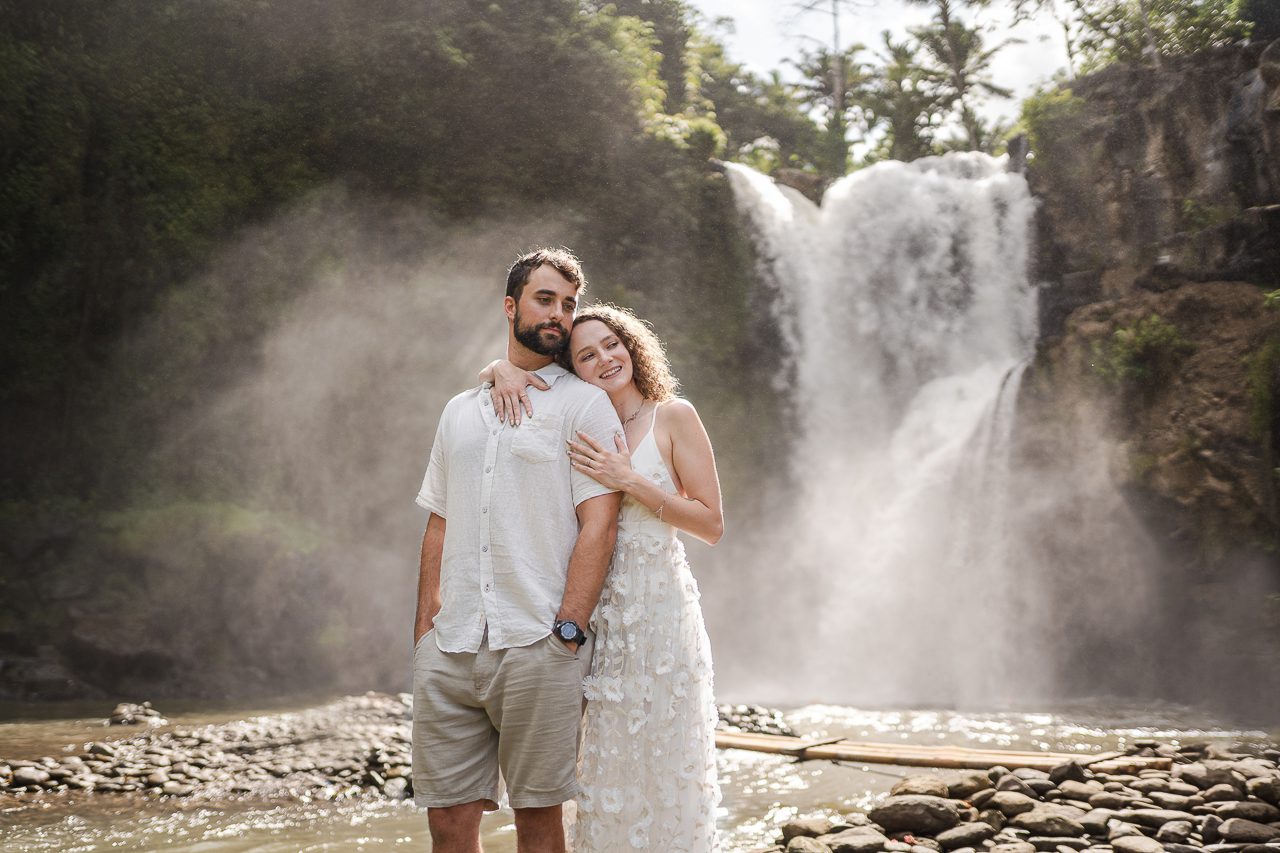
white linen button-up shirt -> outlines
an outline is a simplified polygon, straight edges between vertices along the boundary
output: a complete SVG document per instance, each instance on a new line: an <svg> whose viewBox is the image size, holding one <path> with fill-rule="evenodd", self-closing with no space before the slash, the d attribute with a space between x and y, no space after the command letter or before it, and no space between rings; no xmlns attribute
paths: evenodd
<svg viewBox="0 0 1280 853"><path fill-rule="evenodd" d="M494 650L529 645L549 635L563 596L569 560L579 532L575 509L582 501L615 491L570 468L565 441L582 431L612 449L614 434L622 430L618 416L605 393L553 363L535 372L551 385L550 390L527 389L535 413L516 427L499 422L486 387L471 389L451 399L442 413L417 504L447 520L440 575L441 608L434 621L435 642L445 652L477 652L487 629L489 647Z"/></svg>

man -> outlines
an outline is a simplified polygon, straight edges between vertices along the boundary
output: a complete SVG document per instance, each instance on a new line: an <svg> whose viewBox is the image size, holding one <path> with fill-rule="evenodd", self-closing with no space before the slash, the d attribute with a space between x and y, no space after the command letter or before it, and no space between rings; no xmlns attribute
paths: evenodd
<svg viewBox="0 0 1280 853"><path fill-rule="evenodd" d="M445 405L417 503L431 512L422 544L414 652L413 778L416 804L427 807L434 853L476 853L482 812L497 808L500 772L506 783L521 853L564 853L561 804L577 795L575 772L584 675L591 647L583 628L596 605L614 546L621 495L570 469L565 443L580 430L604 442L622 429L607 395L558 366L553 358L565 348L584 281L577 259L565 249L541 249L519 257L509 270L504 304L509 326L507 358L521 368L536 372L550 388L529 388L534 413L517 426L497 418L486 387L465 391Z"/></svg>

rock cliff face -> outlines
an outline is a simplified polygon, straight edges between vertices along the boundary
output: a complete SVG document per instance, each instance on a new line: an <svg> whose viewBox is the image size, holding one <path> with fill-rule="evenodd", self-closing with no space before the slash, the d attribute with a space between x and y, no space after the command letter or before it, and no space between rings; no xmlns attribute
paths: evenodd
<svg viewBox="0 0 1280 853"><path fill-rule="evenodd" d="M1027 177L1040 205L1038 221L1042 340L1022 393L1021 410L1027 422L1021 452L1046 476L1071 477L1069 459L1078 454L1106 452L1110 477L1145 524L1185 605L1237 622L1215 644L1274 662L1280 647L1280 567L1277 560L1280 433L1276 402L1280 387L1280 304L1266 295L1280 287L1280 45L1279 41L1193 56L1159 70L1117 66L1075 82L1032 127L1033 155Z"/></svg>

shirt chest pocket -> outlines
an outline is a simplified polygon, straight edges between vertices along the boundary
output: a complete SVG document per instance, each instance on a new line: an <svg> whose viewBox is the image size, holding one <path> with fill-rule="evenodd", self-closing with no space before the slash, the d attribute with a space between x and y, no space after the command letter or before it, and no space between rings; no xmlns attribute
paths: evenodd
<svg viewBox="0 0 1280 853"><path fill-rule="evenodd" d="M511 446L512 453L525 462L534 463L550 462L565 454L561 429L563 421L562 417L554 415L539 415L533 420L526 420L514 430Z"/></svg>

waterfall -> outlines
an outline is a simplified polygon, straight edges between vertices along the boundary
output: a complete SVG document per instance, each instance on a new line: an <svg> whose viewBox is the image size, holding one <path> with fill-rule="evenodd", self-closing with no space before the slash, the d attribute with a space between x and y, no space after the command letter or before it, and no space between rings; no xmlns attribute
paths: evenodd
<svg viewBox="0 0 1280 853"><path fill-rule="evenodd" d="M773 663L782 679L804 678L823 699L867 704L962 703L1016 698L1036 693L1045 668L1039 665L1034 623L1046 604L1033 574L1021 570L1010 512L1010 443L1016 395L1036 337L1036 291L1028 279L1034 204L1022 176L1006 172L1000 159L969 153L869 166L830 187L821 207L745 166L729 165L729 177L740 208L753 231L766 276L776 288L777 318L787 347L778 376L790 383L797 427L787 459L797 491L789 519L775 524L781 534L765 586L779 601L814 598L796 609L813 628L801 644L824 649Z"/></svg>

